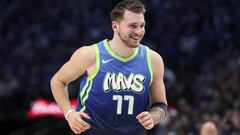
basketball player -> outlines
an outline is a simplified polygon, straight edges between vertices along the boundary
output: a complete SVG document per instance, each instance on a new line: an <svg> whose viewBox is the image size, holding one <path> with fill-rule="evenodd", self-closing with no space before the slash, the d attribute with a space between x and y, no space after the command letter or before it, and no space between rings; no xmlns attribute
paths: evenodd
<svg viewBox="0 0 240 135"><path fill-rule="evenodd" d="M145 9L144 5L138 0L123 0L111 11L112 27L114 34L111 40L106 39L93 45L79 48L72 56L53 77L51 81L51 87L53 95L65 116L72 131L77 134L92 135L146 135L148 130L153 128L157 124L166 116L167 107L167 103L163 79L164 69L163 61L160 55L154 51L139 43L145 34L145 21L144 17ZM76 110L72 109L69 102L68 93L66 88L69 83L81 76L80 91L78 97L78 104Z"/></svg>

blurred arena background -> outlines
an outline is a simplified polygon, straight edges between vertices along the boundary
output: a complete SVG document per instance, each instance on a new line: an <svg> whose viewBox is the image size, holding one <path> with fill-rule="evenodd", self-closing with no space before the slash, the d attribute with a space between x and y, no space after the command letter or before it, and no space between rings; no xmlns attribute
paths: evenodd
<svg viewBox="0 0 240 135"><path fill-rule="evenodd" d="M169 113L167 119L161 123L159 130L158 135L193 135L197 134L201 123L205 121L210 120L216 123L220 133L223 135L240 135L240 24L240 0L144 0L147 9L146 20L146 33L143 43L148 44L151 48L160 53L165 62L165 79L168 102L169 102ZM64 63L69 59L74 50L84 45L89 45L105 38L112 38L111 24L109 13L113 7L119 0L16 0L0 0L0 120L0 135L68 135L72 134L66 122L61 116L56 109L51 112L44 112L47 114L33 116L29 115L33 104L41 98L46 105L53 105L48 108L54 107L49 82L52 76L60 67ZM73 100L77 97L79 81L75 81L69 86L70 96Z"/></svg>

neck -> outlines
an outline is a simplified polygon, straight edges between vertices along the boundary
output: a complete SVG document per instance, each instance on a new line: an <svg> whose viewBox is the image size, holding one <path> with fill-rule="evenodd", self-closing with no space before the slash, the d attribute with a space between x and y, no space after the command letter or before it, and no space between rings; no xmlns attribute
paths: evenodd
<svg viewBox="0 0 240 135"><path fill-rule="evenodd" d="M136 48L131 48L129 47L123 42L119 39L119 40L113 38L113 39L108 42L110 48L113 52L122 57L127 57L134 53L135 49Z"/></svg>

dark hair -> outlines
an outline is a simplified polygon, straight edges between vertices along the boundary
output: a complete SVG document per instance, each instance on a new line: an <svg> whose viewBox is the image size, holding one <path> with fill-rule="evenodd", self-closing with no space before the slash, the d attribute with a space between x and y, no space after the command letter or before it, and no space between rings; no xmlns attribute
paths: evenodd
<svg viewBox="0 0 240 135"><path fill-rule="evenodd" d="M135 13L140 13L138 14L143 13L144 15L146 10L145 7L142 2L141 2L138 0L124 0L122 1L116 5L114 9L112 10L111 15L111 20L114 21L119 21L123 18L125 10L128 10Z"/></svg>

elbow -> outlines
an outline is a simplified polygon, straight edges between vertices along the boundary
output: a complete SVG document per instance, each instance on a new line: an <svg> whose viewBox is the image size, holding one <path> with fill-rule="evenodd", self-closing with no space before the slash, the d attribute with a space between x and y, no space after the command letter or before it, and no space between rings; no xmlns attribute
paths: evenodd
<svg viewBox="0 0 240 135"><path fill-rule="evenodd" d="M54 90L54 87L59 86L65 87L67 84L62 81L55 75L51 78L50 83L51 89Z"/></svg>
<svg viewBox="0 0 240 135"><path fill-rule="evenodd" d="M55 85L56 79L56 78L57 77L53 76L50 81L50 86L52 90L54 83Z"/></svg>
<svg viewBox="0 0 240 135"><path fill-rule="evenodd" d="M53 89L53 87L61 82L60 80L59 82L59 80L56 76L55 74L51 79L50 82L51 89Z"/></svg>

